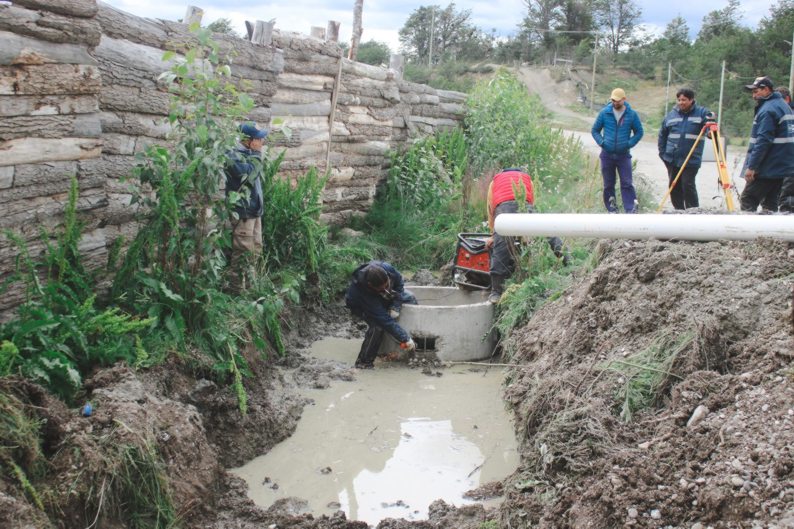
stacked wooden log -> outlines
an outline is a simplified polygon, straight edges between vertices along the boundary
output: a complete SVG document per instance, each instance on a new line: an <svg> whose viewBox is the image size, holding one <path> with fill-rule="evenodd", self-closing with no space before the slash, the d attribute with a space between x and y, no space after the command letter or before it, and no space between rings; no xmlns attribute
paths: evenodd
<svg viewBox="0 0 794 529"><path fill-rule="evenodd" d="M9 230L19 235L25 242L32 257L36 258L43 250L47 236L41 236L41 228L53 233L62 220L71 178L77 176L80 190L79 211L93 213L105 207L104 176L84 173L83 167L100 157L102 142L98 104L101 82L98 66L90 52L100 41L100 27L94 17L97 9L95 0L16 0L11 4L0 4L0 147L0 230ZM106 254L105 233L97 216L89 214L80 248L88 257L88 266L100 266ZM0 238L0 285L10 275L20 249L3 234ZM0 312L19 303L24 295L23 284L16 283L0 296Z"/></svg>

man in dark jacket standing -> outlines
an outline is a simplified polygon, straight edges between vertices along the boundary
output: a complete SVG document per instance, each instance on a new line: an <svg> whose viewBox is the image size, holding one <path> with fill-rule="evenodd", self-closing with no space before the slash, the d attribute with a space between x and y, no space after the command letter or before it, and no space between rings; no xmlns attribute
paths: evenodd
<svg viewBox="0 0 794 529"><path fill-rule="evenodd" d="M701 165L705 137L701 138L688 160L687 158L698 135L710 116L710 112L705 108L696 104L694 90L683 88L676 93L677 104L665 117L661 125L658 136L658 152L668 171L669 184L673 183L677 175L681 172L677 183L670 193L671 200L675 209L680 210L699 207L699 202L695 179Z"/></svg>
<svg viewBox="0 0 794 529"><path fill-rule="evenodd" d="M602 149L600 159L604 187L603 192L603 201L609 213L617 213L615 185L619 175L621 195L625 212L630 213L636 212L636 192L633 185L630 149L640 141L644 132L639 116L626 101L626 95L623 89L617 87L611 92L610 102L599 113L591 130L592 137Z"/></svg>
<svg viewBox="0 0 794 529"><path fill-rule="evenodd" d="M365 369L372 368L386 331L400 343L400 348L406 350L415 350L415 345L410 335L396 321L404 303L417 304L415 296L404 289L404 282L401 274L388 262L374 260L360 266L354 271L345 296L345 302L352 314L365 320L369 326L354 367Z"/></svg>
<svg viewBox="0 0 794 529"><path fill-rule="evenodd" d="M261 218L264 211L261 175L262 171L261 151L268 132L250 123L246 123L239 126L241 141L234 150L228 152L225 170L227 197L234 193L238 194L234 207L232 222L232 264L241 276L245 268L262 253L262 227Z"/></svg>
<svg viewBox="0 0 794 529"><path fill-rule="evenodd" d="M782 199L784 210L794 209L794 157L794 114L779 92L773 92L773 85L769 77L761 76L745 88L751 91L756 103L755 112L745 164L744 176L746 183L740 201L742 210L756 212L759 203L764 210L777 211ZM781 192L782 184L786 180L786 189Z"/></svg>

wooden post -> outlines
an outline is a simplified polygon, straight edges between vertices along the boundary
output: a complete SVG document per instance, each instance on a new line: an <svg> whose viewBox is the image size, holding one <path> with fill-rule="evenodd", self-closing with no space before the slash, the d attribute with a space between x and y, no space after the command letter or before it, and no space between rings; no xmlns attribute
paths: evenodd
<svg viewBox="0 0 794 529"><path fill-rule="evenodd" d="M329 136L326 155L325 168L326 174L330 169L330 156L332 144L333 128L335 117L335 113L341 82L342 68L344 59L340 54L338 68L335 80L332 94L330 114L329 117Z"/></svg>
<svg viewBox="0 0 794 529"><path fill-rule="evenodd" d="M390 57L389 68L395 72L395 78L399 80L403 78L404 68L404 56L401 54L391 54Z"/></svg>
<svg viewBox="0 0 794 529"><path fill-rule="evenodd" d="M357 57L357 54L360 41L363 30L362 22L363 0L355 0L354 8L353 25L350 48L348 52L348 59L356 61Z"/></svg>
<svg viewBox="0 0 794 529"><path fill-rule="evenodd" d="M339 42L339 31L341 22L337 21L329 20L327 24L326 35L326 39L330 42Z"/></svg>
<svg viewBox="0 0 794 529"><path fill-rule="evenodd" d="M310 32L310 36L322 40L326 39L325 38L325 28L317 26L312 26Z"/></svg>
<svg viewBox="0 0 794 529"><path fill-rule="evenodd" d="M194 6L188 6L186 14L183 22L189 26L195 24L199 24L200 26L204 12L201 8Z"/></svg>
<svg viewBox="0 0 794 529"><path fill-rule="evenodd" d="M274 19L267 22L259 20L256 21L251 39L251 42L263 46L268 46L272 44L272 37L275 21Z"/></svg>

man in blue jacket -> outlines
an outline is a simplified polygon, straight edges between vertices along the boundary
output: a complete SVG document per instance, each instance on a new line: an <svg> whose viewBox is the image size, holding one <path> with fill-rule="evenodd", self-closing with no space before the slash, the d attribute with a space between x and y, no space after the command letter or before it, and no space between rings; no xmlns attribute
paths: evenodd
<svg viewBox="0 0 794 529"><path fill-rule="evenodd" d="M626 95L623 89L617 87L611 92L610 102L599 113L591 130L592 137L602 149L600 156L602 174L604 187L603 192L603 201L609 213L617 213L616 194L615 187L618 175L620 180L621 195L625 212L630 213L636 212L636 192L633 186L631 156L629 151L639 142L643 135L643 129L639 116L626 101Z"/></svg>
<svg viewBox="0 0 794 529"><path fill-rule="evenodd" d="M240 284L235 286L244 288L244 272L262 252L262 225L261 220L264 210L261 176L262 168L261 151L267 134L267 130L259 129L252 123L243 123L238 129L241 135L240 142L235 149L228 152L225 170L225 190L227 197L232 193L240 194L233 207L232 230L232 250L231 263L239 275Z"/></svg>
<svg viewBox="0 0 794 529"><path fill-rule="evenodd" d="M346 292L345 301L352 314L365 320L369 326L354 366L361 369L371 369L386 331L400 343L400 348L411 351L415 349L415 345L410 335L396 321L404 303L417 304L415 296L404 289L404 282L401 274L388 262L374 260L360 266L353 272L351 281Z"/></svg>
<svg viewBox="0 0 794 529"><path fill-rule="evenodd" d="M672 184L677 175L682 172L677 182L669 194L675 209L680 210L699 207L699 201L695 179L701 165L702 155L706 138L702 136L687 162L688 156L694 143L706 122L713 116L707 109L696 104L694 91L688 88L680 88L676 94L677 104L665 117L661 125L658 136L658 152L668 171L669 184Z"/></svg>
<svg viewBox="0 0 794 529"><path fill-rule="evenodd" d="M746 184L740 198L741 210L755 212L760 204L764 210L777 211L782 198L784 212L794 208L794 191L792 187L794 175L794 114L779 92L773 92L773 84L769 77L761 76L745 88L751 91L756 103L755 112L745 164L744 176ZM787 189L781 191L785 180Z"/></svg>

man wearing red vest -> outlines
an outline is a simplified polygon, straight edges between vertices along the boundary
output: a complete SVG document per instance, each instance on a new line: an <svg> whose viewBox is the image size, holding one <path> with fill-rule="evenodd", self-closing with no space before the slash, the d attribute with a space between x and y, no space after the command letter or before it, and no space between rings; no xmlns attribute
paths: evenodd
<svg viewBox="0 0 794 529"><path fill-rule="evenodd" d="M489 186L487 200L488 219L490 231L493 235L486 240L487 247L491 249L490 266L491 292L488 299L490 303L498 303L504 290L505 280L512 275L515 270L515 246L513 237L504 237L494 232L494 223L497 216L504 213L532 212L534 207L534 192L531 177L519 169L512 168L501 171L494 176ZM549 237L548 241L556 256L563 259L563 264L568 265L568 256L563 254L563 248L562 240L557 237Z"/></svg>

